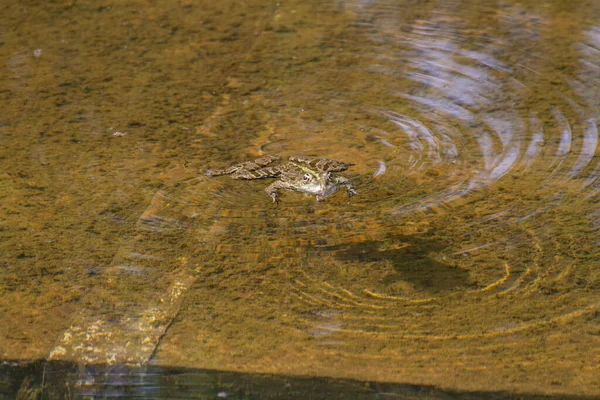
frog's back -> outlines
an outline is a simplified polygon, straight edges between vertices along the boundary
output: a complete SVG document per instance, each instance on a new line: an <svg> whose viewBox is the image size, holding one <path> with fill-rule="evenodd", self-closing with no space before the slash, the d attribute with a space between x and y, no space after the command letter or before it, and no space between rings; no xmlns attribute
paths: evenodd
<svg viewBox="0 0 600 400"><path fill-rule="evenodd" d="M338 172L347 170L350 164L347 164L337 160L322 158L316 158L301 156L293 156L289 157L289 161L303 164L314 170L324 172Z"/></svg>
<svg viewBox="0 0 600 400"><path fill-rule="evenodd" d="M280 159L278 158L280 157L267 154L255 160L238 163L223 169L209 169L205 171L205 175L212 177L212 176L227 175L232 174L233 179L258 179L270 176L278 176L276 175L267 175L264 171L255 175L253 172L257 171L270 164Z"/></svg>

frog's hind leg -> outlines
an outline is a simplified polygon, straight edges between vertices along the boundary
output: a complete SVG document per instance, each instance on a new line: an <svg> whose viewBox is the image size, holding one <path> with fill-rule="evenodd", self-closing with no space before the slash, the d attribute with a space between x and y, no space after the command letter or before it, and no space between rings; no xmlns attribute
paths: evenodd
<svg viewBox="0 0 600 400"><path fill-rule="evenodd" d="M214 170L210 169L206 171L206 176L215 176L233 174L233 179L256 179L254 178L248 178L242 177L247 175L247 173L258 170L263 167L279 159L279 157L271 155L266 155L264 156L252 161L248 161L233 165L227 168L218 170ZM239 177L234 176L239 174Z"/></svg>
<svg viewBox="0 0 600 400"><path fill-rule="evenodd" d="M277 177L281 175L281 166L277 165L271 167L266 167L255 170L239 169L230 176L234 179L241 179L246 180L261 179L266 178Z"/></svg>

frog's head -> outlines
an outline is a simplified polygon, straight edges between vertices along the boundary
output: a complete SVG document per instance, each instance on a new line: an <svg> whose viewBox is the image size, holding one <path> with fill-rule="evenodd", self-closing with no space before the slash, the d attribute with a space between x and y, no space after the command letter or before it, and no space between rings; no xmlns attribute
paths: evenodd
<svg viewBox="0 0 600 400"><path fill-rule="evenodd" d="M303 175L300 180L297 184L297 190L307 193L309 193L326 197L335 191L332 187L330 179L332 173L328 172L319 172L311 170L305 170Z"/></svg>
<svg viewBox="0 0 600 400"><path fill-rule="evenodd" d="M316 170L300 164L294 164L304 172L295 183L296 190L303 192L317 195L317 197L322 199L330 195L336 191L337 187L335 184L331 185L331 172Z"/></svg>
<svg viewBox="0 0 600 400"><path fill-rule="evenodd" d="M321 177L313 171L305 170L303 175L295 182L296 189L306 193L310 193L315 194L321 193L322 190Z"/></svg>

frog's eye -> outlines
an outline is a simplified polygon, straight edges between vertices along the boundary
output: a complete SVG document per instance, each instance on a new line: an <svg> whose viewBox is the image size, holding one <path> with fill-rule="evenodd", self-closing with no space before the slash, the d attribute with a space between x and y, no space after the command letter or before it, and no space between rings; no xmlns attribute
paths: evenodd
<svg viewBox="0 0 600 400"><path fill-rule="evenodd" d="M311 175L307 173L307 175L306 173L303 177L304 181L310 181L311 179Z"/></svg>

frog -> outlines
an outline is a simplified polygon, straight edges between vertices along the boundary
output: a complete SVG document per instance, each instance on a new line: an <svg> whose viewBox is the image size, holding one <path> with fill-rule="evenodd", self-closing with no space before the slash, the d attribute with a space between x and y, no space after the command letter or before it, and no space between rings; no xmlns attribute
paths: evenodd
<svg viewBox="0 0 600 400"><path fill-rule="evenodd" d="M213 177L223 175L229 175L234 179L248 180L272 178L280 178L265 189L266 193L272 198L273 203L277 203L280 190L286 190L300 192L306 195L315 195L317 201L322 201L333 194L342 187L346 188L349 197L353 197L356 193L355 187L348 179L335 173L347 170L351 164L331 159L300 156L291 156L284 160L279 156L267 154L255 160L238 163L223 169L210 169L205 171L206 176Z"/></svg>

